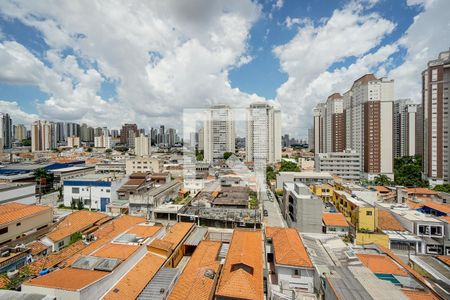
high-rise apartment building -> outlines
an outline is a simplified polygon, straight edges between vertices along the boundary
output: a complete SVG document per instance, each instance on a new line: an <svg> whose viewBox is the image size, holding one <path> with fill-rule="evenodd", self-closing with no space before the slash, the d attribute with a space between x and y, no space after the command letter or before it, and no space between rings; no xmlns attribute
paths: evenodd
<svg viewBox="0 0 450 300"><path fill-rule="evenodd" d="M31 136L32 152L41 151L47 151L56 148L56 144L55 133L56 126L52 122L46 121L41 121L39 120L32 123Z"/></svg>
<svg viewBox="0 0 450 300"><path fill-rule="evenodd" d="M143 134L139 135L141 136L136 137L134 142L135 144L135 152L136 156L146 156L150 155L151 146L150 148L151 141L150 138L146 136Z"/></svg>
<svg viewBox="0 0 450 300"><path fill-rule="evenodd" d="M360 154L353 150L346 150L341 152L317 153L315 157L315 170L318 172L327 172L333 175L341 177L342 179L349 180L357 181L361 179L361 163Z"/></svg>
<svg viewBox="0 0 450 300"><path fill-rule="evenodd" d="M81 143L80 142L80 137L74 136L70 137L67 137L67 146L70 147L74 148L75 147L80 147Z"/></svg>
<svg viewBox="0 0 450 300"><path fill-rule="evenodd" d="M270 164L281 161L281 111L268 104L263 102L261 103L253 103L247 110L247 126L246 149L246 160L250 162L266 164Z"/></svg>
<svg viewBox="0 0 450 300"><path fill-rule="evenodd" d="M14 126L14 140L20 142L25 139L27 139L27 130L25 126L26 125L20 124Z"/></svg>
<svg viewBox="0 0 450 300"><path fill-rule="evenodd" d="M55 134L56 138L56 142L57 144L61 144L65 142L66 140L66 133L65 126L64 122L58 122L54 125L56 126L56 130Z"/></svg>
<svg viewBox="0 0 450 300"><path fill-rule="evenodd" d="M449 147L450 141L449 122L450 120L448 115L449 111L450 79L450 50L440 53L437 59L428 62L427 67L422 73L422 85L423 89L422 94L423 118L423 174L432 186L450 181L450 154Z"/></svg>
<svg viewBox="0 0 450 300"><path fill-rule="evenodd" d="M200 128L198 134L198 149L199 151L203 151L204 149L204 128Z"/></svg>
<svg viewBox="0 0 450 300"><path fill-rule="evenodd" d="M383 78L378 79L372 74L366 74L355 81L350 89L342 96L336 93L328 97L327 102L318 104L314 110L314 144L315 153L322 153L341 152L347 149L356 151L360 155L361 163L361 171L367 179L372 179L379 174L384 174L393 177L393 115L394 81Z"/></svg>
<svg viewBox="0 0 450 300"><path fill-rule="evenodd" d="M129 145L130 137L132 137L134 142L134 138L138 133L138 129L136 124L123 124L122 127L120 135L120 143L123 144Z"/></svg>
<svg viewBox="0 0 450 300"><path fill-rule="evenodd" d="M207 162L212 162L216 159L222 159L225 152L235 152L235 135L233 113L229 106L225 105L217 105L207 109L204 126L204 160Z"/></svg>
<svg viewBox="0 0 450 300"><path fill-rule="evenodd" d="M394 140L394 157L396 158L404 156L414 156L416 153L416 119L417 109L418 105L413 103L410 99L401 99L394 102L394 114L393 118Z"/></svg>
<svg viewBox="0 0 450 300"><path fill-rule="evenodd" d="M111 138L110 136L102 135L100 136L96 136L94 139L94 147L97 148L103 148L110 149L111 147Z"/></svg>
<svg viewBox="0 0 450 300"><path fill-rule="evenodd" d="M379 174L384 174L392 178L393 176L393 112L394 90L394 81L383 78L378 79L372 74L366 74L354 82L350 90L343 95L344 101L345 126L346 130L346 148L357 151L361 155L362 169L366 178L372 179Z"/></svg>
<svg viewBox="0 0 450 300"><path fill-rule="evenodd" d="M12 127L12 121L8 113L0 113L0 148L3 149L8 149L12 148L13 137L12 132L13 128Z"/></svg>
<svg viewBox="0 0 450 300"><path fill-rule="evenodd" d="M80 128L81 128L79 124L75 123L70 123L70 122L65 124L66 128L66 137L75 136L80 136Z"/></svg>
<svg viewBox="0 0 450 300"><path fill-rule="evenodd" d="M423 157L424 141L424 134L423 130L424 126L423 121L424 123L423 112L423 108L422 104L417 105L416 122L416 148L415 153L420 156Z"/></svg>
<svg viewBox="0 0 450 300"><path fill-rule="evenodd" d="M314 132L314 126L313 128L309 128L308 131L308 150L310 151L314 150L315 143L314 138L315 137Z"/></svg>

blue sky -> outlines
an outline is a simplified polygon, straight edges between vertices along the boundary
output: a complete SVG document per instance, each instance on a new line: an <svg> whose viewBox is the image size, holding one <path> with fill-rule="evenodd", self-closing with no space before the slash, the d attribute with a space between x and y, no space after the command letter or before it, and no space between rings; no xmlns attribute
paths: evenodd
<svg viewBox="0 0 450 300"><path fill-rule="evenodd" d="M15 123L29 123L36 118L67 121L87 122L93 125L116 127L125 122L135 122L145 128L163 123L181 128L180 115L184 108L201 108L213 103L227 103L235 107L242 107L253 101L271 101L283 111L283 131L304 138L312 120L311 109L333 92L345 92L356 78L369 72L395 79L397 98L409 97L420 102L420 72L428 61L450 46L448 15L442 12L450 10L449 0L376 0L354 1L301 0L228 1L213 0L169 1L128 1L82 1L76 4L71 1L27 1L14 0L0 4L0 90L0 111L10 112Z"/></svg>

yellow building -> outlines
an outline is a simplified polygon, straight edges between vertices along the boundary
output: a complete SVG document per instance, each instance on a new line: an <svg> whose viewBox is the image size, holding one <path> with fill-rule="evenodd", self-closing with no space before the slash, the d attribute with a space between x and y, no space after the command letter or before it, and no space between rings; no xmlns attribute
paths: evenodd
<svg viewBox="0 0 450 300"><path fill-rule="evenodd" d="M354 195L342 190L335 190L332 197L332 201L338 211L342 213L351 224L359 231L375 232L378 226L377 211L378 209L366 202L358 198Z"/></svg>
<svg viewBox="0 0 450 300"><path fill-rule="evenodd" d="M334 187L331 185L326 183L324 184L314 184L310 185L310 191L320 198L324 201L330 201L332 200Z"/></svg>

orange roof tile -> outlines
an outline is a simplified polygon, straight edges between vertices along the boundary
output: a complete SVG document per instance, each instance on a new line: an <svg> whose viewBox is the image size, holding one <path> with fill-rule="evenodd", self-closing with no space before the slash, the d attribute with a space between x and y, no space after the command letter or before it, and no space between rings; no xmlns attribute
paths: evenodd
<svg viewBox="0 0 450 300"><path fill-rule="evenodd" d="M263 261L262 232L259 230L251 231L249 230L235 229L232 237L225 263L223 267L216 292L216 296L241 299L264 299L263 282Z"/></svg>
<svg viewBox="0 0 450 300"><path fill-rule="evenodd" d="M168 241L166 241L159 239L155 239L149 244L149 248L150 247L163 250L167 252L172 249L174 248L173 243Z"/></svg>
<svg viewBox="0 0 450 300"><path fill-rule="evenodd" d="M329 226L333 226L348 227L349 225L342 213L331 213L325 212L322 214L322 218L325 225Z"/></svg>
<svg viewBox="0 0 450 300"><path fill-rule="evenodd" d="M369 189L375 189L377 192L382 193L389 193L390 191L390 190L383 186L368 186Z"/></svg>
<svg viewBox="0 0 450 300"><path fill-rule="evenodd" d="M450 212L450 205L448 204L437 203L432 201L428 201L423 203L422 202L422 206L426 206L435 210L437 210L444 213L449 214Z"/></svg>
<svg viewBox="0 0 450 300"><path fill-rule="evenodd" d="M139 247L138 245L132 245L122 244L110 243L103 247L98 250L92 254L93 256L109 258L125 260L133 254Z"/></svg>
<svg viewBox="0 0 450 300"><path fill-rule="evenodd" d="M35 241L26 245L27 247L31 249L31 254L34 255L38 254L45 250L49 248L50 247L46 245L39 241Z"/></svg>
<svg viewBox="0 0 450 300"><path fill-rule="evenodd" d="M432 195L436 195L439 193L437 192L427 188L406 188L402 190L406 191L409 194L421 194Z"/></svg>
<svg viewBox="0 0 450 300"><path fill-rule="evenodd" d="M162 239L164 241L169 242L173 244L172 249L173 250L183 239L187 234L193 227L194 223L183 222L179 222L170 227L170 228L168 232Z"/></svg>
<svg viewBox="0 0 450 300"><path fill-rule="evenodd" d="M423 203L419 202L418 203L413 201L407 200L406 203L407 204L409 208L414 209L415 209L419 208L423 206Z"/></svg>
<svg viewBox="0 0 450 300"><path fill-rule="evenodd" d="M378 228L382 230L404 231L405 231L405 229L401 224L400 222L396 220L394 216L388 211L384 210L378 210Z"/></svg>
<svg viewBox="0 0 450 300"><path fill-rule="evenodd" d="M150 281L166 260L156 255L149 253L147 253L118 283L105 295L104 299L107 300L116 299L120 300L131 299L136 299L145 287Z"/></svg>
<svg viewBox="0 0 450 300"><path fill-rule="evenodd" d="M24 285L38 286L42 287L68 290L75 291L79 290L95 282L100 279L109 274L109 272L71 268L64 268L49 273L43 276L39 276L24 283Z"/></svg>
<svg viewBox="0 0 450 300"><path fill-rule="evenodd" d="M119 235L127 231L131 227L135 225L146 221L144 218L131 216L127 215L123 215L110 222L101 226L98 230L93 233L97 239L86 246L77 253L69 258L66 263L70 265L77 260L80 256L84 255L88 255L98 249L102 246L108 243Z"/></svg>
<svg viewBox="0 0 450 300"><path fill-rule="evenodd" d="M390 274L395 275L404 276L408 276L408 273L402 268L394 262L391 258L386 255L374 254L368 254L358 253L357 255L361 262L369 269L374 273Z"/></svg>
<svg viewBox="0 0 450 300"><path fill-rule="evenodd" d="M215 278L210 278L204 275L207 270L212 270L218 277L218 273L220 265L216 259L221 247L221 242L217 241L204 241L206 240L200 242L174 287L168 299L171 300L200 300L204 299L206 300L211 299L212 293L214 292L215 282Z"/></svg>
<svg viewBox="0 0 450 300"><path fill-rule="evenodd" d="M92 226L97 222L104 218L108 217L106 214L84 210L80 210L72 213L66 217L57 225L56 229L51 232L47 235L48 238L55 242L59 241L77 232L80 232Z"/></svg>
<svg viewBox="0 0 450 300"><path fill-rule="evenodd" d="M299 235L297 230L293 228L289 228L269 227L271 237L274 249L275 262L281 265L285 265L312 268L313 266L308 254Z"/></svg>
<svg viewBox="0 0 450 300"><path fill-rule="evenodd" d="M18 221L35 215L42 214L46 213L52 210L52 208L48 206L38 205L29 205L16 203L8 203L0 205L0 226L4 226L10 223Z"/></svg>
<svg viewBox="0 0 450 300"><path fill-rule="evenodd" d="M401 289L402 292L411 300L437 300L440 298L435 297L430 291L412 290L405 289Z"/></svg>
<svg viewBox="0 0 450 300"><path fill-rule="evenodd" d="M438 256L437 258L441 261L449 266L450 266L450 256Z"/></svg>
<svg viewBox="0 0 450 300"><path fill-rule="evenodd" d="M139 237L145 238L153 236L160 230L161 230L162 226L151 226L141 225L137 225L130 229L127 233L136 235Z"/></svg>
<svg viewBox="0 0 450 300"><path fill-rule="evenodd" d="M450 223L450 216L443 216L439 218L447 222L448 223Z"/></svg>

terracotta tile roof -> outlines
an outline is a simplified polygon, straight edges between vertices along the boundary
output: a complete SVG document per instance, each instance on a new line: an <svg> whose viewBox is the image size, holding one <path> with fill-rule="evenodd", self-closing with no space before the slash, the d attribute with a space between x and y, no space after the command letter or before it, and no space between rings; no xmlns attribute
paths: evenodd
<svg viewBox="0 0 450 300"><path fill-rule="evenodd" d="M35 241L26 245L27 247L31 249L31 253L32 255L36 255L49 248L50 247L46 245L39 241Z"/></svg>
<svg viewBox="0 0 450 300"><path fill-rule="evenodd" d="M443 216L439 218L447 222L448 223L450 223L450 216Z"/></svg>
<svg viewBox="0 0 450 300"><path fill-rule="evenodd" d="M450 256L438 256L437 258L441 261L446 264L450 267Z"/></svg>
<svg viewBox="0 0 450 300"><path fill-rule="evenodd" d="M58 265L69 258L73 257L75 254L79 253L82 249L86 247L86 246L82 241L78 241L58 252L54 252L47 256L43 257L36 261L28 265L29 270L34 274L38 274L42 269L54 267Z"/></svg>
<svg viewBox="0 0 450 300"><path fill-rule="evenodd" d="M441 212L446 214L450 214L450 206L449 204L445 204L437 203L432 201L429 201L422 203L422 206L426 206L435 210L437 210Z"/></svg>
<svg viewBox="0 0 450 300"><path fill-rule="evenodd" d="M169 252L169 250L173 249L173 243L159 239L155 239L149 244L149 248L150 247L163 250L167 252Z"/></svg>
<svg viewBox="0 0 450 300"><path fill-rule="evenodd" d="M409 194L419 194L434 195L438 195L438 192L432 190L427 188L406 188L402 190L406 191Z"/></svg>
<svg viewBox="0 0 450 300"><path fill-rule="evenodd" d="M162 239L164 241L169 242L173 244L172 249L173 249L178 246L178 245L192 228L193 228L194 224L194 223L183 222L179 222L170 227L170 228L168 232Z"/></svg>
<svg viewBox="0 0 450 300"><path fill-rule="evenodd" d="M402 268L394 262L391 258L386 255L374 254L367 254L359 253L356 254L362 263L369 269L374 273L390 274L395 275L404 276L408 276L408 273Z"/></svg>
<svg viewBox="0 0 450 300"><path fill-rule="evenodd" d="M207 270L211 270L215 273L217 278L220 265L216 259L221 247L221 242L217 241L201 241L197 247L191 258L183 271L169 296L168 300L207 300L212 298L215 286L215 278L210 278L204 275Z"/></svg>
<svg viewBox="0 0 450 300"><path fill-rule="evenodd" d="M424 204L420 202L416 202L408 200L407 199L406 203L409 208L414 209L421 208L423 205Z"/></svg>
<svg viewBox="0 0 450 300"><path fill-rule="evenodd" d="M153 236L160 230L162 229L162 226L153 226L137 225L130 229L127 233L136 235L139 237L145 238Z"/></svg>
<svg viewBox="0 0 450 300"><path fill-rule="evenodd" d="M114 299L122 300L129 299L136 299L145 287L150 281L165 261L164 259L156 255L149 253L147 253L125 276L121 278L119 282L107 293L103 299L107 300Z"/></svg>
<svg viewBox="0 0 450 300"><path fill-rule="evenodd" d="M375 189L377 192L382 193L389 193L390 191L389 189L383 186L368 186L369 189Z"/></svg>
<svg viewBox="0 0 450 300"><path fill-rule="evenodd" d="M37 277L28 281L23 284L25 285L38 286L42 287L68 290L75 291L79 290L95 282L100 279L109 274L109 272L71 268L65 268L54 271L42 276Z"/></svg>
<svg viewBox="0 0 450 300"><path fill-rule="evenodd" d="M254 231L238 229L234 229L232 238L221 276L220 276L216 292L216 296L240 299L264 299L263 282L263 261L262 232L259 230Z"/></svg>
<svg viewBox="0 0 450 300"><path fill-rule="evenodd" d="M378 228L382 230L404 231L406 231L399 221L397 221L393 215L388 211L384 210L378 210Z"/></svg>
<svg viewBox="0 0 450 300"><path fill-rule="evenodd" d="M430 292L428 291L415 290L401 289L402 292L411 300L437 300L439 299Z"/></svg>
<svg viewBox="0 0 450 300"><path fill-rule="evenodd" d="M40 214L45 213L52 210L52 208L48 206L38 205L30 205L15 203L8 203L6 204L0 205L0 226L4 226L10 223L14 222L36 215Z"/></svg>
<svg viewBox="0 0 450 300"><path fill-rule="evenodd" d="M274 251L275 260L276 264L310 268L314 267L312 263L300 237L297 230L293 228L285 228L269 227L271 232L270 231L270 236L272 240Z"/></svg>
<svg viewBox="0 0 450 300"><path fill-rule="evenodd" d="M47 235L48 238L55 242L59 241L77 232L80 232L92 226L97 222L104 218L108 217L106 214L84 210L80 210L72 213L66 217L57 225L56 229L51 232Z"/></svg>
<svg viewBox="0 0 450 300"><path fill-rule="evenodd" d="M145 218L131 216L127 215L123 215L110 222L101 226L98 230L93 233L97 238L97 240L93 241L67 260L67 264L69 265L76 261L80 256L84 255L88 255L98 249L102 246L105 245L118 236L137 224L145 222Z"/></svg>
<svg viewBox="0 0 450 300"><path fill-rule="evenodd" d="M133 254L139 247L138 245L132 245L122 244L110 243L103 247L98 250L92 254L93 256L109 258L114 258L118 259L125 260Z"/></svg>
<svg viewBox="0 0 450 300"><path fill-rule="evenodd" d="M322 214L322 218L325 225L329 226L333 226L348 227L349 225L342 213L331 213L325 212Z"/></svg>

